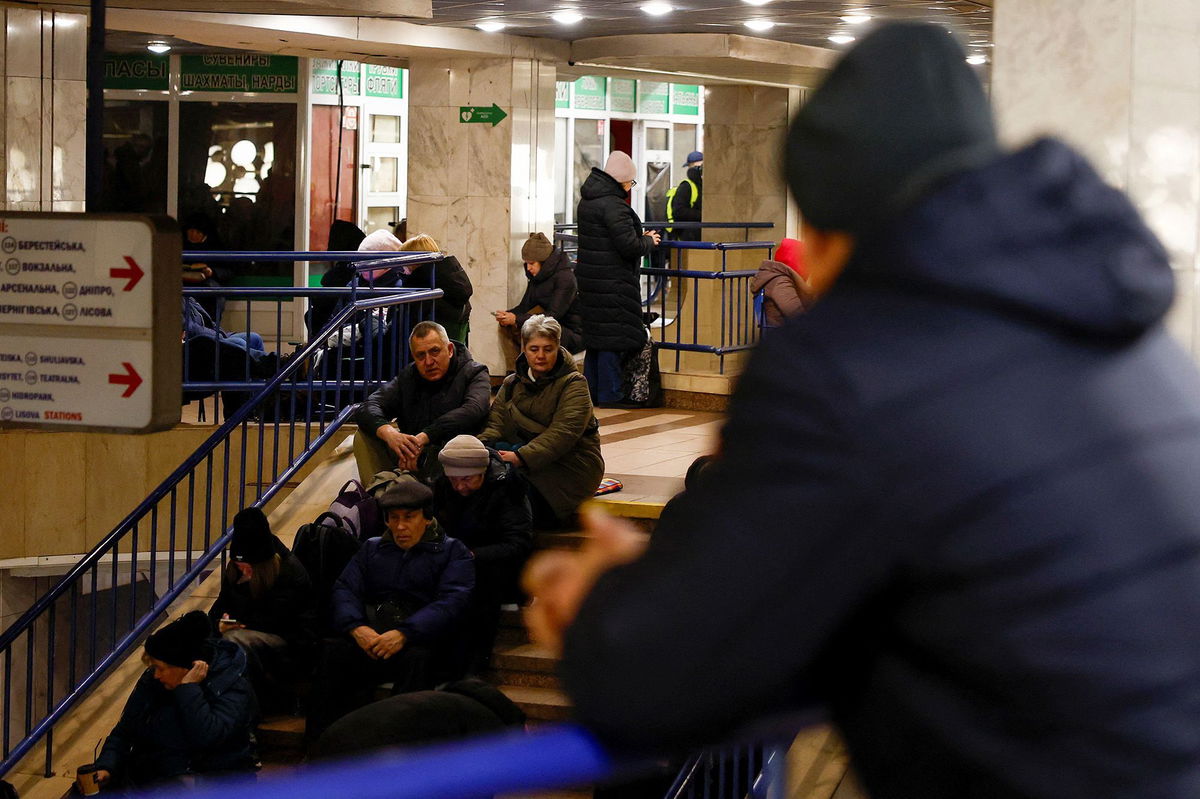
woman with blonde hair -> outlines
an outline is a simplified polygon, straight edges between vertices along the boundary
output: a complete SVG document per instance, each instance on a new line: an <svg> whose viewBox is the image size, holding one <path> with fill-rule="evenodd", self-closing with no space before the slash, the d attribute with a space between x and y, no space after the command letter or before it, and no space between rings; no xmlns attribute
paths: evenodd
<svg viewBox="0 0 1200 799"><path fill-rule="evenodd" d="M404 281L405 287L420 288L433 286L443 291L443 297L434 302L435 320L445 328L451 340L466 344L469 331L470 299L474 291L469 277L455 256L446 254L441 260L416 266ZM438 243L429 234L419 233L404 241L401 251L441 252Z"/></svg>

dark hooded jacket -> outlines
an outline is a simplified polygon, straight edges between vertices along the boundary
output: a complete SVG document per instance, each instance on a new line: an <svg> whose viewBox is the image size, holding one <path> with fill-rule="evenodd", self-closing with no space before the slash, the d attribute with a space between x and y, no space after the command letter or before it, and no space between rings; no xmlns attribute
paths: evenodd
<svg viewBox="0 0 1200 799"><path fill-rule="evenodd" d="M523 562L532 549L532 519L525 481L516 467L501 460L495 451L490 451L490 459L482 487L465 498L455 492L448 478L443 475L434 485L434 504L437 519L447 534L463 542L472 552L478 564Z"/></svg>
<svg viewBox="0 0 1200 799"><path fill-rule="evenodd" d="M641 222L635 211L625 202L626 193L615 179L599 168L593 168L581 188L581 198L577 208L578 253L575 274L579 285L584 344L589 351L622 351L640 349L645 343L646 337L638 275L641 260L654 249L653 240L643 234Z"/></svg>
<svg viewBox="0 0 1200 799"><path fill-rule="evenodd" d="M679 222L702 222L703 187L702 167L694 166L686 170L686 179L680 182L670 200L672 219ZM672 238L685 241L700 241L703 233L700 229L674 228Z"/></svg>
<svg viewBox="0 0 1200 799"><path fill-rule="evenodd" d="M255 769L256 763L252 733L257 710L254 694L245 676L246 654L232 642L213 639L209 641L212 653L207 677L200 683L180 685L173 690L167 690L154 678L152 668L143 672L125 706L120 719L106 740L96 764L101 769L108 770L120 782L128 780L140 785L167 780L184 774Z"/></svg>
<svg viewBox="0 0 1200 799"><path fill-rule="evenodd" d="M545 315L555 318L562 326L562 345L574 353L583 349L582 336L582 318L580 314L578 297L579 291L573 268L561 249L555 248L547 259L543 262L537 275L529 276L529 281L521 301L509 311L516 316L515 324L518 331L528 319L534 307L540 307Z"/></svg>
<svg viewBox="0 0 1200 799"><path fill-rule="evenodd" d="M446 374L437 382L430 382L421 377L414 363L408 364L398 376L367 398L355 414L355 421L360 429L373 436L380 426L396 419L401 432L411 435L426 432L435 451L451 438L460 434L473 434L481 428L487 416L491 394L490 378L486 366L474 361L465 345L454 341L455 351Z"/></svg>
<svg viewBox="0 0 1200 799"><path fill-rule="evenodd" d="M1084 799L1200 796L1200 409L1200 379L1190 359L1162 327L1174 288L1166 254L1126 199L1061 142L1043 141L946 180L901 215L861 239L839 282L813 309L764 339L740 381L723 435L723 455L659 524L645 558L602 575L567 635L562 672L578 718L617 742L656 747L716 740L738 724L814 690L832 711L872 798ZM736 531L751 531L761 558L730 557Z"/></svg>
<svg viewBox="0 0 1200 799"><path fill-rule="evenodd" d="M451 631L456 623L461 620L475 582L473 556L463 543L446 535L437 522L433 519L421 541L407 550L397 547L390 535L368 539L353 557L335 583L331 599L335 630L345 633L370 622L371 610L386 602L402 609L408 615L394 627L415 643L424 644L433 643Z"/></svg>
<svg viewBox="0 0 1200 799"><path fill-rule="evenodd" d="M316 623L315 594L308 574L299 559L276 537L272 535L274 550L281 560L280 570L273 587L260 597L252 597L249 583L237 582L228 570L222 574L220 594L208 613L215 628L223 613L252 630L280 636L293 646L311 645L315 637Z"/></svg>
<svg viewBox="0 0 1200 799"><path fill-rule="evenodd" d="M813 304L815 298L806 281L793 269L786 264L766 258L750 283L749 289L751 293L763 292L763 324L767 327L778 327L789 317L805 310Z"/></svg>
<svg viewBox="0 0 1200 799"><path fill-rule="evenodd" d="M403 280L404 287L421 288L435 287L443 291L443 296L434 302L435 320L442 324L458 326L469 321L471 306L469 300L473 293L473 286L468 275L455 256L448 255L439 261L421 264L414 268L413 272Z"/></svg>

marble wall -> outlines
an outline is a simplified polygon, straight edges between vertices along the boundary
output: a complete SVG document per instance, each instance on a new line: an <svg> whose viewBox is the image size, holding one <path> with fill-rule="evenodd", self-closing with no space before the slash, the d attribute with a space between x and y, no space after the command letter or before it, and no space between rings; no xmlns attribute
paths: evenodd
<svg viewBox="0 0 1200 799"><path fill-rule="evenodd" d="M1011 146L1045 134L1059 135L1087 153L1108 181L1128 192L1169 251L1177 276L1178 296L1168 322L1173 333L1200 359L1200 248L1197 241L1200 230L1200 2L1194 0L997 0L995 8L992 94L1002 135Z"/></svg>
<svg viewBox="0 0 1200 799"><path fill-rule="evenodd" d="M84 211L84 137L86 98L86 15L75 13L0 6L0 17L5 21L5 35L0 38L0 62L3 66L3 80L0 84L0 105L4 110L4 122L0 129L0 173L4 178L4 192L0 199L4 209L31 211Z"/></svg>
<svg viewBox="0 0 1200 799"><path fill-rule="evenodd" d="M553 235L553 176L555 68L551 65L531 59L483 58L478 59L414 59L410 62L408 207L409 233L426 232L435 238L444 251L457 256L473 282L470 348L474 356L497 374L505 373L493 311L513 306L526 287L519 248L534 229ZM460 122L460 106L491 106L494 102L509 116L497 125Z"/></svg>
<svg viewBox="0 0 1200 799"><path fill-rule="evenodd" d="M760 86L723 85L705 87L704 155L704 221L769 221L775 224L774 231L762 233L762 238L777 240L783 236L787 225L789 199L782 167L782 162L791 102L788 89ZM743 234L741 230L705 231L705 241L741 241Z"/></svg>

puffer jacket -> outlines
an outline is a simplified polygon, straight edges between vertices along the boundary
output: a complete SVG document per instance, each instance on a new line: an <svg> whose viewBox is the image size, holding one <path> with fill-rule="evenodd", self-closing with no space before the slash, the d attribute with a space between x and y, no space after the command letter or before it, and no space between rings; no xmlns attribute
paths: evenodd
<svg viewBox="0 0 1200 799"><path fill-rule="evenodd" d="M601 453L598 424L595 418L586 379L579 373L569 352L560 347L557 365L548 375L535 381L530 376L524 353L517 357L514 373L506 378L494 401L486 428L479 436L487 445L502 442L519 446L516 451L522 463L523 473L562 520L568 518L582 502L593 495L603 477L604 463Z"/></svg>
<svg viewBox="0 0 1200 799"><path fill-rule="evenodd" d="M578 298L579 290L574 271L567 257L559 248L555 248L547 259L543 262L537 275L531 276L521 301L509 311L516 316L516 326L518 330L527 321L533 308L540 307L545 315L555 318L562 326L562 345L572 352L579 352L583 347L582 331L583 327Z"/></svg>
<svg viewBox="0 0 1200 799"><path fill-rule="evenodd" d="M232 642L213 639L209 641L212 653L207 677L200 683L180 685L173 690L164 689L148 668L139 678L118 722L104 743L96 766L112 773L118 781L130 780L139 786L162 781L185 774L221 771L253 770L257 766L252 734L257 708L253 691L245 676L246 654Z"/></svg>
<svg viewBox="0 0 1200 799"><path fill-rule="evenodd" d="M778 327L789 317L808 309L815 302L815 297L807 284L795 270L780 262L765 259L748 287L752 293L764 292L763 309L765 327Z"/></svg>
<svg viewBox="0 0 1200 799"><path fill-rule="evenodd" d="M431 287L434 276L436 280L435 287L443 291L443 297L434 301L435 320L445 326L460 325L469 320L471 308L469 300L473 293L473 286L467 273L455 256L448 255L439 261L421 264L414 268L413 272L403 280L404 286L414 288Z"/></svg>
<svg viewBox="0 0 1200 799"><path fill-rule="evenodd" d="M790 320L755 350L731 402L721 456L659 524L642 559L601 575L567 635L561 671L578 719L618 744L663 747L717 741L738 724L815 694L842 729L867 792L878 799L1097 799L1189 799L1200 792L1200 373L1162 325L1176 285L1166 253L1130 204L1067 145L1045 140L944 181L891 222L862 237L838 282L810 312ZM731 557L736 531L751 531L758 557Z"/></svg>
<svg viewBox="0 0 1200 799"><path fill-rule="evenodd" d="M369 622L368 607L373 608L384 602L392 602L410 614L396 628L416 644L434 642L453 629L456 622L462 618L475 582L473 556L463 543L446 535L435 519L431 521L423 539L408 550L398 548L389 534L367 540L351 560L334 585L331 600L335 630L345 633Z"/></svg>
<svg viewBox="0 0 1200 799"><path fill-rule="evenodd" d="M625 201L626 193L615 179L599 168L593 168L582 186L576 217L579 246L575 274L579 284L584 346L590 351L625 351L642 348L646 338L638 275L641 260L654 249L653 240L644 235L639 216Z"/></svg>
<svg viewBox="0 0 1200 799"><path fill-rule="evenodd" d="M412 362L399 375L369 397L360 407L354 417L360 430L374 436L377 429L395 418L401 432L412 435L422 432L428 434L434 451L455 435L476 433L486 418L491 395L490 378L486 366L474 361L465 345L454 341L455 351L446 374L442 379L432 383L423 379Z"/></svg>

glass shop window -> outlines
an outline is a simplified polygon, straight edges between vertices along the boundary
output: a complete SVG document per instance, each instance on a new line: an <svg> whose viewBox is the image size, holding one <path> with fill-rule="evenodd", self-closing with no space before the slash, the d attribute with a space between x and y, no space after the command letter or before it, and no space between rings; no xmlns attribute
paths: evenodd
<svg viewBox="0 0 1200 799"><path fill-rule="evenodd" d="M103 135L104 163L101 187L101 206L97 211L165 214L167 210L168 170L168 132L169 104L165 101L131 101L107 100L104 105Z"/></svg>

